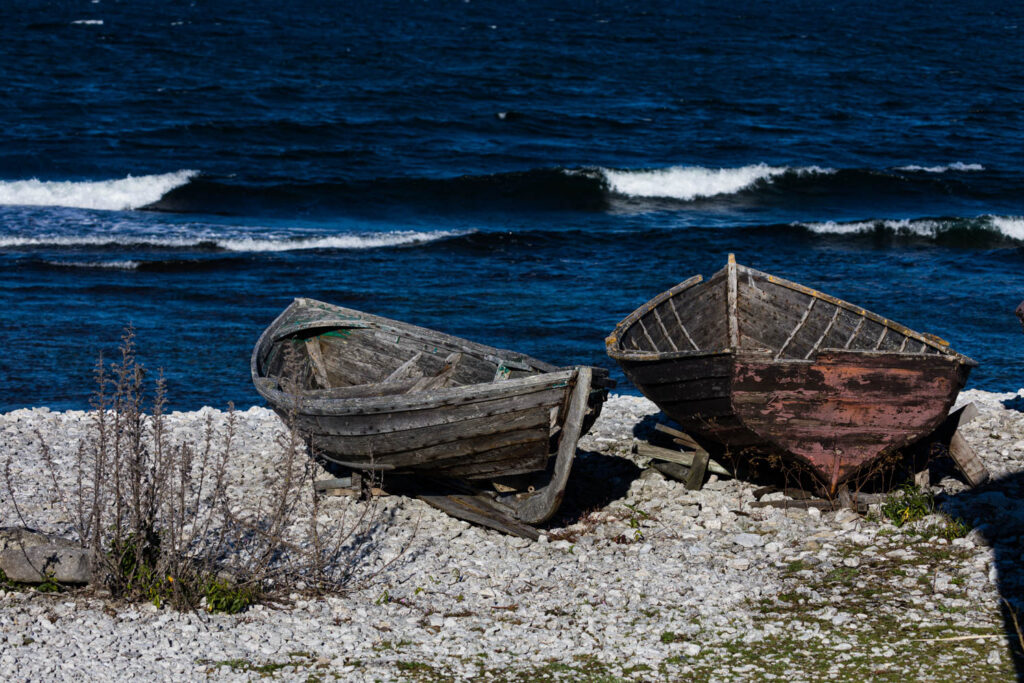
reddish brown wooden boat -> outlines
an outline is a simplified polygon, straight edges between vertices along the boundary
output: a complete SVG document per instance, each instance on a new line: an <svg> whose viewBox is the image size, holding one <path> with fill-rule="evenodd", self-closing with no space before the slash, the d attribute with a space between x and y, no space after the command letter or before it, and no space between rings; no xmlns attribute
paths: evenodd
<svg viewBox="0 0 1024 683"><path fill-rule="evenodd" d="M775 454L806 464L831 492L884 454L906 446L930 434L944 420L976 362L950 349L947 343L933 335L918 333L866 310L804 286L736 264L731 254L728 265L704 282L699 274L659 295L625 318L606 340L607 351L636 386L705 447L739 458L754 453Z"/></svg>

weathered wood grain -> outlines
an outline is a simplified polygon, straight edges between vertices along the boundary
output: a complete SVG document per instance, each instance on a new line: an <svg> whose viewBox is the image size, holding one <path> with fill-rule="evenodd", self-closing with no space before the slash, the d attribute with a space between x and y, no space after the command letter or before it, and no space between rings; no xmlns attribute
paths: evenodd
<svg viewBox="0 0 1024 683"><path fill-rule="evenodd" d="M515 352L487 346L388 319L306 299L297 299L269 326L255 346L250 366L257 391L283 416L297 408L296 424L318 455L352 470L382 470L397 476L410 472L457 481L488 481L528 474L542 479L529 494L489 504L534 524L550 516L560 503L579 436L593 424L613 382L606 371L580 367L561 368ZM287 356L294 356L299 368L289 369L303 388L292 395L281 388L295 384L284 380ZM456 507L465 510L470 503L461 500ZM346 327L331 327L341 320Z"/></svg>

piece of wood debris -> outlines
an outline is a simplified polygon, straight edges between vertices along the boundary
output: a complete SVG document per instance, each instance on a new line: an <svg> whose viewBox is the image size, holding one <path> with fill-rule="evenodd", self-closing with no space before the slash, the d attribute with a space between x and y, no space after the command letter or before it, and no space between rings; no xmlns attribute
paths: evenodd
<svg viewBox="0 0 1024 683"><path fill-rule="evenodd" d="M657 446L638 440L634 445L634 451L641 456L663 461L674 462L692 468L695 452L682 452ZM713 473L731 477L732 475L727 469L715 461L708 458L707 470Z"/></svg>

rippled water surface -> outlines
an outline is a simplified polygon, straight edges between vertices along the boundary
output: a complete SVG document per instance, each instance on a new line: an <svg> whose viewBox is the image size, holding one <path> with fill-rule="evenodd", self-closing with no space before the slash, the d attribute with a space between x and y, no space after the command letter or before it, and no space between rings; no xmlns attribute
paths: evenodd
<svg viewBox="0 0 1024 683"><path fill-rule="evenodd" d="M259 333L294 296L309 296L421 324L563 363L586 362L612 367L602 340L620 318L650 297L694 273L711 274L734 252L741 263L813 286L951 342L954 348L980 361L969 386L1014 391L1024 383L1024 337L1012 311L1024 295L1024 48L1024 11L1015 3L679 3L566 3L557 7L495 2L276 3L211 1L178 8L172 2L21 2L0 10L0 302L8 317L0 331L0 410L33 405L85 408L97 353L112 354L124 324L135 325L144 361L166 374L174 408L259 402L248 377L248 356Z"/></svg>

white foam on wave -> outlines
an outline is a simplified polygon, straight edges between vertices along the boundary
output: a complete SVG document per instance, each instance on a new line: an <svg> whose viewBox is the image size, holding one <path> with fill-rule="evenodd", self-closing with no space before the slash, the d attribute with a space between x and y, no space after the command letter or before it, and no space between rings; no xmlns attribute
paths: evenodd
<svg viewBox="0 0 1024 683"><path fill-rule="evenodd" d="M840 223L832 221L813 223L793 223L818 234L832 234L841 235L865 233L880 230L885 230L900 234L933 237L944 227L941 222L928 219L904 219L900 220L885 220L859 221L847 223Z"/></svg>
<svg viewBox="0 0 1024 683"><path fill-rule="evenodd" d="M142 176L100 181L41 181L36 179L12 181L0 181L0 205L53 206L102 210L128 210L142 207L157 201L168 192L189 182L198 172L191 170L181 170L172 173Z"/></svg>
<svg viewBox="0 0 1024 683"><path fill-rule="evenodd" d="M750 187L758 182L788 173L803 174L834 174L834 169L816 167L798 167L772 166L763 163L734 168L721 168L717 169L694 166L678 166L660 169L642 170L627 170L599 169L610 189L617 194L633 197L668 198L689 201L695 199L739 192Z"/></svg>
<svg viewBox="0 0 1024 683"><path fill-rule="evenodd" d="M280 240L253 238L240 238L217 240L216 245L229 251L250 252L285 251L323 249L367 249L422 244L468 233L456 231L423 232L415 231L396 231L394 232L365 234L346 234L321 237Z"/></svg>
<svg viewBox="0 0 1024 683"><path fill-rule="evenodd" d="M954 222L932 219L913 219L858 221L846 223L839 223L832 221L813 223L793 223L794 226L799 226L816 233L841 235L860 234L882 230L892 232L899 235L917 236L934 238L946 231L956 228L971 228L998 232L1011 239L1024 241L1024 217L1016 216L1001 216L983 215L974 219L958 220Z"/></svg>
<svg viewBox="0 0 1024 683"><path fill-rule="evenodd" d="M992 226L1008 237L1015 239L1024 241L1024 216L989 216L988 218Z"/></svg>
<svg viewBox="0 0 1024 683"><path fill-rule="evenodd" d="M77 25L104 25L104 20L84 19L86 20L76 20L71 22L72 24Z"/></svg>
<svg viewBox="0 0 1024 683"><path fill-rule="evenodd" d="M157 247L181 248L199 245L210 241L206 240L170 239L142 236L130 236L117 239L104 236L55 236L19 237L0 237L0 248L51 247L79 247L86 248L93 247L118 246L130 244Z"/></svg>
<svg viewBox="0 0 1024 683"><path fill-rule="evenodd" d="M945 173L949 171L970 172L984 171L985 169L983 165L975 163L968 163L957 162L947 165L926 166L916 165L910 165L898 167L897 170L916 172L937 173L935 174Z"/></svg>
<svg viewBox="0 0 1024 683"><path fill-rule="evenodd" d="M47 265L60 267L73 268L97 269L118 270L136 270L141 263L137 261L121 261L111 260L109 261L46 261Z"/></svg>
<svg viewBox="0 0 1024 683"><path fill-rule="evenodd" d="M187 249L209 246L232 252L272 252L319 249L367 249L422 244L453 237L469 234L474 231L451 231L432 232L410 231L398 231L379 233L344 234L318 237L292 237L273 238L197 236L173 238L125 235L115 239L104 235L71 236L0 237L0 248L53 247L76 248L91 248L139 245L157 248Z"/></svg>

